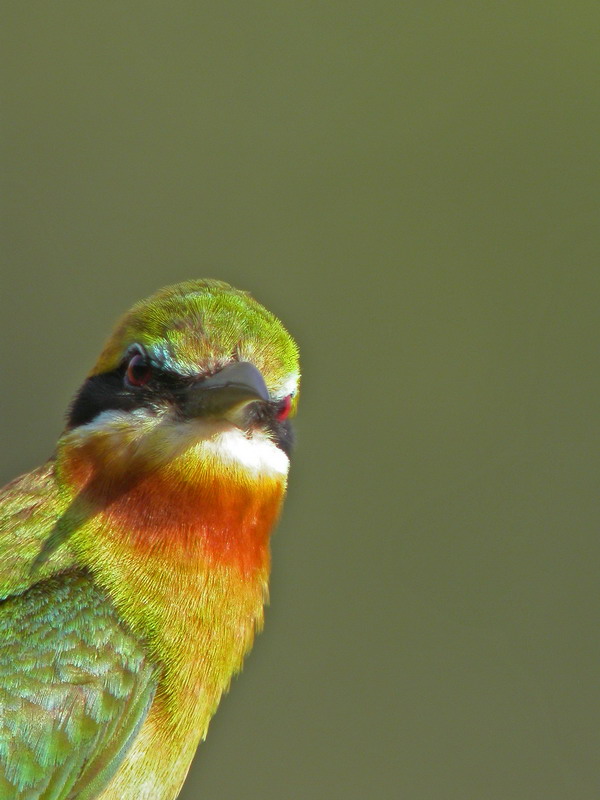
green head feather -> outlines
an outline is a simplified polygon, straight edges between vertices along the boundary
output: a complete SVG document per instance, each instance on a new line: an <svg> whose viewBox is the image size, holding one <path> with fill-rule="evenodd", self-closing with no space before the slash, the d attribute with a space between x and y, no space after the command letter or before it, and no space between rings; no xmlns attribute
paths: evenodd
<svg viewBox="0 0 600 800"><path fill-rule="evenodd" d="M181 374L195 376L214 373L233 360L250 362L259 369L273 398L296 392L299 374L298 351L294 341L277 318L245 292L220 281L206 279L187 281L162 289L149 298L136 304L119 322L90 375L100 374L115 369L133 344L141 344L152 358Z"/></svg>

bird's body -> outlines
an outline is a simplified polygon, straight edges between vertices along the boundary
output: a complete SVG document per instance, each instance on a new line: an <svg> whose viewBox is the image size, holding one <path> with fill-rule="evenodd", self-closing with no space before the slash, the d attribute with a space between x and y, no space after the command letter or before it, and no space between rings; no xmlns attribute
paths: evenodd
<svg viewBox="0 0 600 800"><path fill-rule="evenodd" d="M286 418L297 397L297 348L277 320L247 295L218 282L206 281L176 285L134 308L117 329L71 407L67 427L50 462L8 485L0 496L0 800L172 800L177 796L196 748L218 704L262 624L269 569L269 536L283 500L289 463L290 427Z"/></svg>

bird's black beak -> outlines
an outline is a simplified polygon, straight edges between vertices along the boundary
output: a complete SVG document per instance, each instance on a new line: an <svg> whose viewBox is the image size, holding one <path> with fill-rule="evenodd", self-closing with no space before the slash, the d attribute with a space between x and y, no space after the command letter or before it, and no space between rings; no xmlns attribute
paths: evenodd
<svg viewBox="0 0 600 800"><path fill-rule="evenodd" d="M187 389L182 405L184 414L187 418L204 417L222 418L240 410L249 404L257 401L268 402L270 398L261 372L249 362L233 362L212 376L198 380Z"/></svg>

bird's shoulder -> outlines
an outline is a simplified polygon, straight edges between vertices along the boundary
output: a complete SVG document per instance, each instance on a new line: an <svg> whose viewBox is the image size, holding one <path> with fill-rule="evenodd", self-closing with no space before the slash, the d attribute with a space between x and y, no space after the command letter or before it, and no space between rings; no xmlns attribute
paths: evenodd
<svg viewBox="0 0 600 800"><path fill-rule="evenodd" d="M57 482L54 461L50 460L38 468L15 479L0 490L0 600L14 594L19 594L38 581L75 566L75 559L67 545L51 551L46 558L39 558L68 503Z"/></svg>

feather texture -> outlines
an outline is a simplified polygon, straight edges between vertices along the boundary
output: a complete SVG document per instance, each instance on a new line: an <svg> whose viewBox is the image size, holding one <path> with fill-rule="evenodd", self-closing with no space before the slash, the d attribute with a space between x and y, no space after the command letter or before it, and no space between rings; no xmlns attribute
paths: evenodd
<svg viewBox="0 0 600 800"><path fill-rule="evenodd" d="M269 539L286 489L290 435L281 431L280 409L295 410L298 382L297 347L277 319L248 295L217 281L192 281L166 289L133 308L120 322L79 394L52 461L9 484L0 494L0 800L175 800L199 742L205 736L212 715L262 625L270 565ZM229 365L226 375L258 375L260 408L254 414L217 402L218 415L201 411L186 415L181 393L206 391L207 379ZM133 347L152 380L139 389L127 381L127 362ZM220 378L226 398L229 378Z"/></svg>
<svg viewBox="0 0 600 800"><path fill-rule="evenodd" d="M40 582L22 594L5 600L0 607L0 797L15 800L61 800L75 796L80 800L94 797L96 788L104 785L116 770L139 726L145 717L156 688L158 671L152 666L139 642L119 619L110 601L85 572L71 570Z"/></svg>

